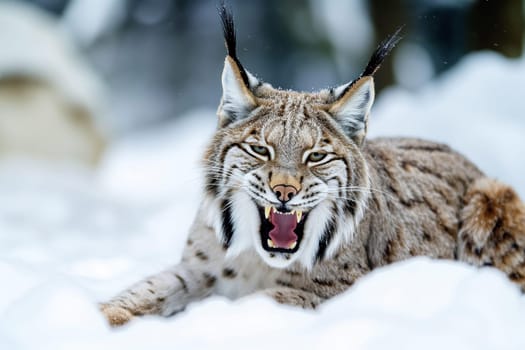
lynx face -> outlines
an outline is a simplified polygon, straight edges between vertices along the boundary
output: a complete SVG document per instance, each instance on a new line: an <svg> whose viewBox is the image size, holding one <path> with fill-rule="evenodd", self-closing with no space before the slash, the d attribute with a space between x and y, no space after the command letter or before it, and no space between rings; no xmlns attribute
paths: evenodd
<svg viewBox="0 0 525 350"><path fill-rule="evenodd" d="M241 66L235 52L235 33L231 16L224 11L222 18L228 52L222 76L223 96L218 110L219 127L205 155L206 183L208 198L208 220L227 250L227 256L234 256L247 249L255 249L265 262L274 267L285 267L297 260L310 269L317 260L332 255L342 243L350 239L363 214L369 190L368 170L360 150L365 136L368 116L374 97L373 74L386 54L395 43L393 39L385 43L375 52L361 77L352 82L336 88L313 93L304 93L275 89L257 79Z"/></svg>
<svg viewBox="0 0 525 350"><path fill-rule="evenodd" d="M219 237L228 248L228 254L234 255L253 247L270 266L285 267L297 260L309 268L318 259L331 255L343 241L348 240L361 217L369 189L366 165L360 151L368 112L373 98L372 78L362 78L350 87L346 86L313 94L277 90L266 84L262 84L249 74L249 86L244 86L241 76L234 61L227 57L223 78L224 95L219 111L220 126L207 153L206 159L208 191L214 200L216 213L211 220Z"/></svg>

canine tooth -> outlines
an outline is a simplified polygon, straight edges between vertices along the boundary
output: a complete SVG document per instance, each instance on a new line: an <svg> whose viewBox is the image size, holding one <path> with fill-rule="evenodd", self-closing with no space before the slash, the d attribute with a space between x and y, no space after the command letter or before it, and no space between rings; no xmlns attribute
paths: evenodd
<svg viewBox="0 0 525 350"><path fill-rule="evenodd" d="M271 210L272 207L270 206L266 206L265 209L265 218L268 219L270 214Z"/></svg>
<svg viewBox="0 0 525 350"><path fill-rule="evenodd" d="M299 223L301 221L302 217L302 211L298 210L295 214L296 214L297 223Z"/></svg>
<svg viewBox="0 0 525 350"><path fill-rule="evenodd" d="M270 239L268 239L267 242L268 246L272 248L275 248L275 246L272 240Z"/></svg>
<svg viewBox="0 0 525 350"><path fill-rule="evenodd" d="M294 241L289 247L289 249L294 249L296 247L297 243L297 241Z"/></svg>

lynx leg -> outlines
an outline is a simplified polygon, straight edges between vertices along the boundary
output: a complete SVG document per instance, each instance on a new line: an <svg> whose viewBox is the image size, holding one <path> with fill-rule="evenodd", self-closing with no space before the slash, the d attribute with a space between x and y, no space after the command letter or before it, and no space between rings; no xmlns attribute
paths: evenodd
<svg viewBox="0 0 525 350"><path fill-rule="evenodd" d="M118 326L126 323L135 316L154 314L165 316L169 316L183 310L187 304L193 301L203 299L211 294L215 283L215 277L211 274L205 271L195 269L185 265L181 264L139 282L112 299L105 303L100 304L100 308L112 326Z"/></svg>
<svg viewBox="0 0 525 350"><path fill-rule="evenodd" d="M512 188L495 180L483 178L476 181L466 195L465 200L465 206L461 214L462 225L458 238L458 259L479 266L493 266L501 270L508 275L510 279L520 285L525 292L525 205L519 198Z"/></svg>
<svg viewBox="0 0 525 350"><path fill-rule="evenodd" d="M281 304L286 304L290 305L297 306L307 309L315 309L323 300L322 298L313 293L297 289L286 287L278 287L264 290L263 293L271 297Z"/></svg>

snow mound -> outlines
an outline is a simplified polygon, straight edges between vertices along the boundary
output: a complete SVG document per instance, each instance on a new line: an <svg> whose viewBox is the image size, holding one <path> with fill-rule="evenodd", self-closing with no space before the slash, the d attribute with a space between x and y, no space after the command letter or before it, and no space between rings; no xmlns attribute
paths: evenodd
<svg viewBox="0 0 525 350"><path fill-rule="evenodd" d="M495 349L504 344L506 349L522 349L525 344L525 336L521 330L525 322L525 303L519 291L499 271L488 268L480 270L458 263L417 258L379 269L359 281L352 290L322 305L318 311L306 311L279 305L262 296L252 296L233 302L217 297L190 306L188 310L170 319L151 317L142 318L117 331L109 329L95 307L96 299L83 288L66 278L55 276L29 290L4 311L0 326L1 332L9 336L0 340L1 348L18 349L87 349L110 348L142 349L149 348L164 349L181 348L204 349L242 348L259 349L275 348L342 349L382 349L386 347L404 349Z"/></svg>
<svg viewBox="0 0 525 350"><path fill-rule="evenodd" d="M71 39L60 26L56 19L37 7L21 2L9 0L0 2L0 40L4 49L0 58L0 79L7 77L18 76L30 77L49 83L74 104L84 107L92 115L97 118L97 122L102 122L105 111L104 90L103 84L79 54Z"/></svg>

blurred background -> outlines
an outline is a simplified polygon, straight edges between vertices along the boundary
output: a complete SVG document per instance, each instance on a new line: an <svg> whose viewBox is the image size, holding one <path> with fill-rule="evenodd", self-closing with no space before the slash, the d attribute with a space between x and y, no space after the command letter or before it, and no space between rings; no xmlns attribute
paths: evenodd
<svg viewBox="0 0 525 350"><path fill-rule="evenodd" d="M66 113L85 129L80 131L71 126L63 127L87 144L76 152L96 159L103 149L103 139L96 140L98 128L111 137L175 119L194 108L215 108L220 98L220 75L225 54L216 8L217 0L21 0L17 1L0 1L3 49L12 59L1 58L0 83L5 95L7 86L20 90L31 80L62 90L78 101ZM523 54L524 0L395 0L389 1L367 0L232 0L228 2L234 12L237 25L240 59L252 73L278 87L309 91L348 82L359 74L376 45L402 25L404 39L377 75L377 85L379 90L391 85L398 85L414 91L451 68L471 51L490 50L515 59ZM88 151L87 141L92 139L94 150ZM90 118L96 119L96 125L91 125Z"/></svg>

